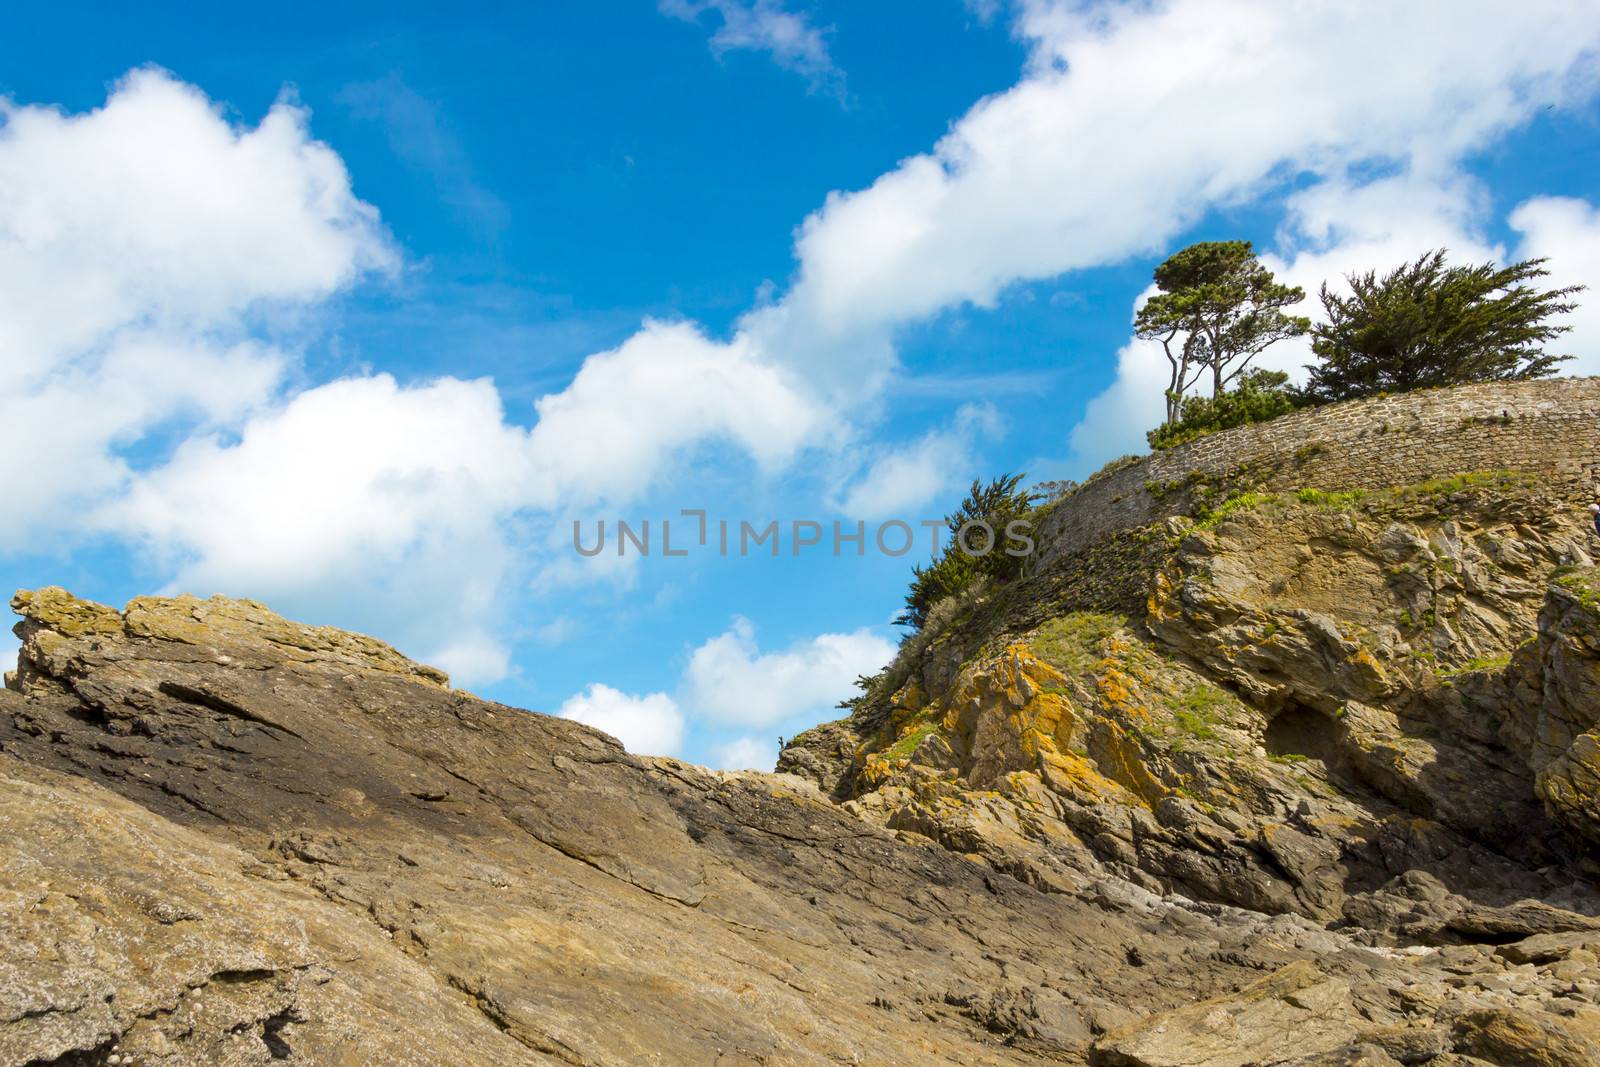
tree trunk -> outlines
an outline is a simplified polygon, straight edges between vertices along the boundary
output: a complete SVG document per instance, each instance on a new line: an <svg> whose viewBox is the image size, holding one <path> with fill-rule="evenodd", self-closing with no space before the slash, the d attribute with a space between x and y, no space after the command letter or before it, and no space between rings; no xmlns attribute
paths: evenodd
<svg viewBox="0 0 1600 1067"><path fill-rule="evenodd" d="M1226 365L1220 344L1220 336L1212 331L1210 348L1211 364L1213 375L1213 399L1221 398L1224 388L1224 372Z"/></svg>

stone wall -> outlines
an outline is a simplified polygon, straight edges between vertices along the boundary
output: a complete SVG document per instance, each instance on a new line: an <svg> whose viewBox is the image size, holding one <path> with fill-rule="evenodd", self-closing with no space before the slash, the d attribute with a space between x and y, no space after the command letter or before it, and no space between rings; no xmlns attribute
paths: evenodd
<svg viewBox="0 0 1600 1067"><path fill-rule="evenodd" d="M1512 470L1538 474L1579 501L1600 488L1600 376L1508 383L1486 383L1353 401L1298 412L1269 422L1220 432L1150 456L1085 484L1051 513L1040 530L1044 558L1085 547L1108 534L1152 522L1181 510L1190 487L1233 477L1270 492L1310 487L1328 490L1377 489L1473 471Z"/></svg>

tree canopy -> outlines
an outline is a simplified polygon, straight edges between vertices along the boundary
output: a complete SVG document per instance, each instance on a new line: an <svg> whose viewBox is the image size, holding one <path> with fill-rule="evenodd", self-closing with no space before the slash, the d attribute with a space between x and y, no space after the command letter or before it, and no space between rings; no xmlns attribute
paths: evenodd
<svg viewBox="0 0 1600 1067"><path fill-rule="evenodd" d="M1135 331L1140 338L1161 341L1171 368L1166 411L1167 424L1178 421L1185 392L1209 369L1214 399L1222 396L1229 384L1246 371L1252 359L1273 343L1309 332L1310 319L1285 314L1282 309L1304 300L1303 289L1278 283L1271 271L1258 261L1250 241L1200 242L1177 252L1156 268L1153 277L1160 291L1145 302L1136 316Z"/></svg>
<svg viewBox="0 0 1600 1067"><path fill-rule="evenodd" d="M1501 267L1491 264L1448 266L1441 248L1380 276L1372 272L1348 276L1349 296L1334 292L1324 283L1319 294L1328 321L1316 327L1312 350L1320 362L1310 366L1309 394L1319 402L1476 381L1529 379L1550 376L1567 356L1546 354L1543 346L1571 328L1549 320L1576 307L1570 298L1581 286L1542 291L1529 283L1548 275L1540 258Z"/></svg>
<svg viewBox="0 0 1600 1067"><path fill-rule="evenodd" d="M940 557L928 565L914 565L912 584L905 598L905 610L894 622L920 630L933 606L945 598L959 594L979 578L1008 581L1020 575L1024 557L1008 554L1004 547L1007 526L1014 520L1030 518L1039 494L1020 487L1024 474L997 477L987 484L975 479L967 497L945 520L950 537ZM980 521L989 524L993 539L986 554L975 556L963 551L955 541L964 524ZM976 550L984 547L983 535L979 534L973 546Z"/></svg>

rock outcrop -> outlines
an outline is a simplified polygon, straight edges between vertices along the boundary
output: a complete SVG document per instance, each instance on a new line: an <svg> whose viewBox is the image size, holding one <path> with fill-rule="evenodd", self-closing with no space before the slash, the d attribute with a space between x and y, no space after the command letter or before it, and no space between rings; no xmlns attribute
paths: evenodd
<svg viewBox="0 0 1600 1067"><path fill-rule="evenodd" d="M1349 944L1426 959L1529 959L1520 943L1592 944L1600 907L1600 807L1600 581L1582 508L1525 474L1483 473L1372 492L1232 492L1199 515L1175 515L1123 536L1120 548L1059 558L1019 584L952 603L866 691L850 717L794 739L779 769L805 775L867 822L929 841L1053 895L1084 898L1113 880L1165 900L1253 915L1309 920ZM1267 1032L1297 1032L1328 1046L1326 1062L1523 1062L1495 1043L1509 1035L1577 1051L1527 1062L1591 1062L1593 1002L1585 1001L1578 1037L1540 1037L1545 1009L1517 996L1492 1008L1446 997L1404 1055L1373 1034L1313 1036L1327 1016L1377 1018L1322 968L1301 969L1253 985L1251 998L1223 995L1097 1042L1099 1063L1234 1063ZM1144 603L1080 578L1109 555L1144 574ZM1592 995L1600 970L1581 948L1563 968Z"/></svg>
<svg viewBox="0 0 1600 1067"><path fill-rule="evenodd" d="M479 700L377 640L286 621L253 601L140 598L118 611L51 588L15 596L22 647L0 709L0 1064L1088 1064L1128 1067L1600 1064L1600 583L1592 539L1569 491L1526 471L1460 475L1377 491L1267 490L1223 482L1175 495L1169 513L1051 557L1021 581L944 604L845 717L794 739L775 774L720 773L666 759L637 758L589 727Z"/></svg>
<svg viewBox="0 0 1600 1067"><path fill-rule="evenodd" d="M666 760L639 760L588 727L475 700L375 641L289 623L250 602L139 599L120 612L49 589L16 597L24 646L0 713L0 1063L238 1064L781 1063L1009 1063L1079 1058L1093 1040L1152 1012L1181 1008L1193 991L1246 983L1261 930L1241 915L1225 920L1109 882L1091 897L1050 896L949 851L867 824L794 777L720 774ZM1273 941L1290 957L1329 942L1310 922L1274 927Z"/></svg>

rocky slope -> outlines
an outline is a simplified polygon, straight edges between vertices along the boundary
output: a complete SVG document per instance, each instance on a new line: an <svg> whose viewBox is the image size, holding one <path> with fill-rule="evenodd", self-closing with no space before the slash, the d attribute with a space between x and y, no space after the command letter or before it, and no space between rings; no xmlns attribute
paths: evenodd
<svg viewBox="0 0 1600 1067"><path fill-rule="evenodd" d="M1175 515L1050 562L1023 582L947 604L857 702L852 716L794 739L779 768L805 776L865 821L940 845L1051 894L1082 898L1109 875L1165 899L1311 920L1348 942L1425 959L1516 958L1518 939L1591 929L1600 908L1600 628L1600 586L1581 503L1551 492L1540 480L1511 472L1466 475L1374 492L1222 492L1198 515ZM1577 982L1565 1004L1532 977L1501 1010L1548 1012L1553 1002L1592 1029L1600 969L1584 949L1560 971ZM1123 1057L1101 1041L1102 1063L1256 1063L1246 1052L1214 1060L1180 1050ZM1455 1056L1472 1050L1444 1039L1445 1020L1468 1008L1457 995L1442 1000L1426 1030ZM1490 1063L1600 1062L1589 1049L1571 1059L1482 1055Z"/></svg>
<svg viewBox="0 0 1600 1067"><path fill-rule="evenodd" d="M23 648L0 707L0 1064L1084 1064L1191 1067L1256 1064L1595 1064L1600 1056L1600 577L1573 503L1522 477L1481 476L1371 494L1238 494L1201 516L1171 517L1052 561L1022 582L949 605L843 719L796 739L775 775L717 773L667 760L637 758L583 725L479 701L373 639L290 623L251 601L139 598L119 612L51 588L16 595Z"/></svg>

